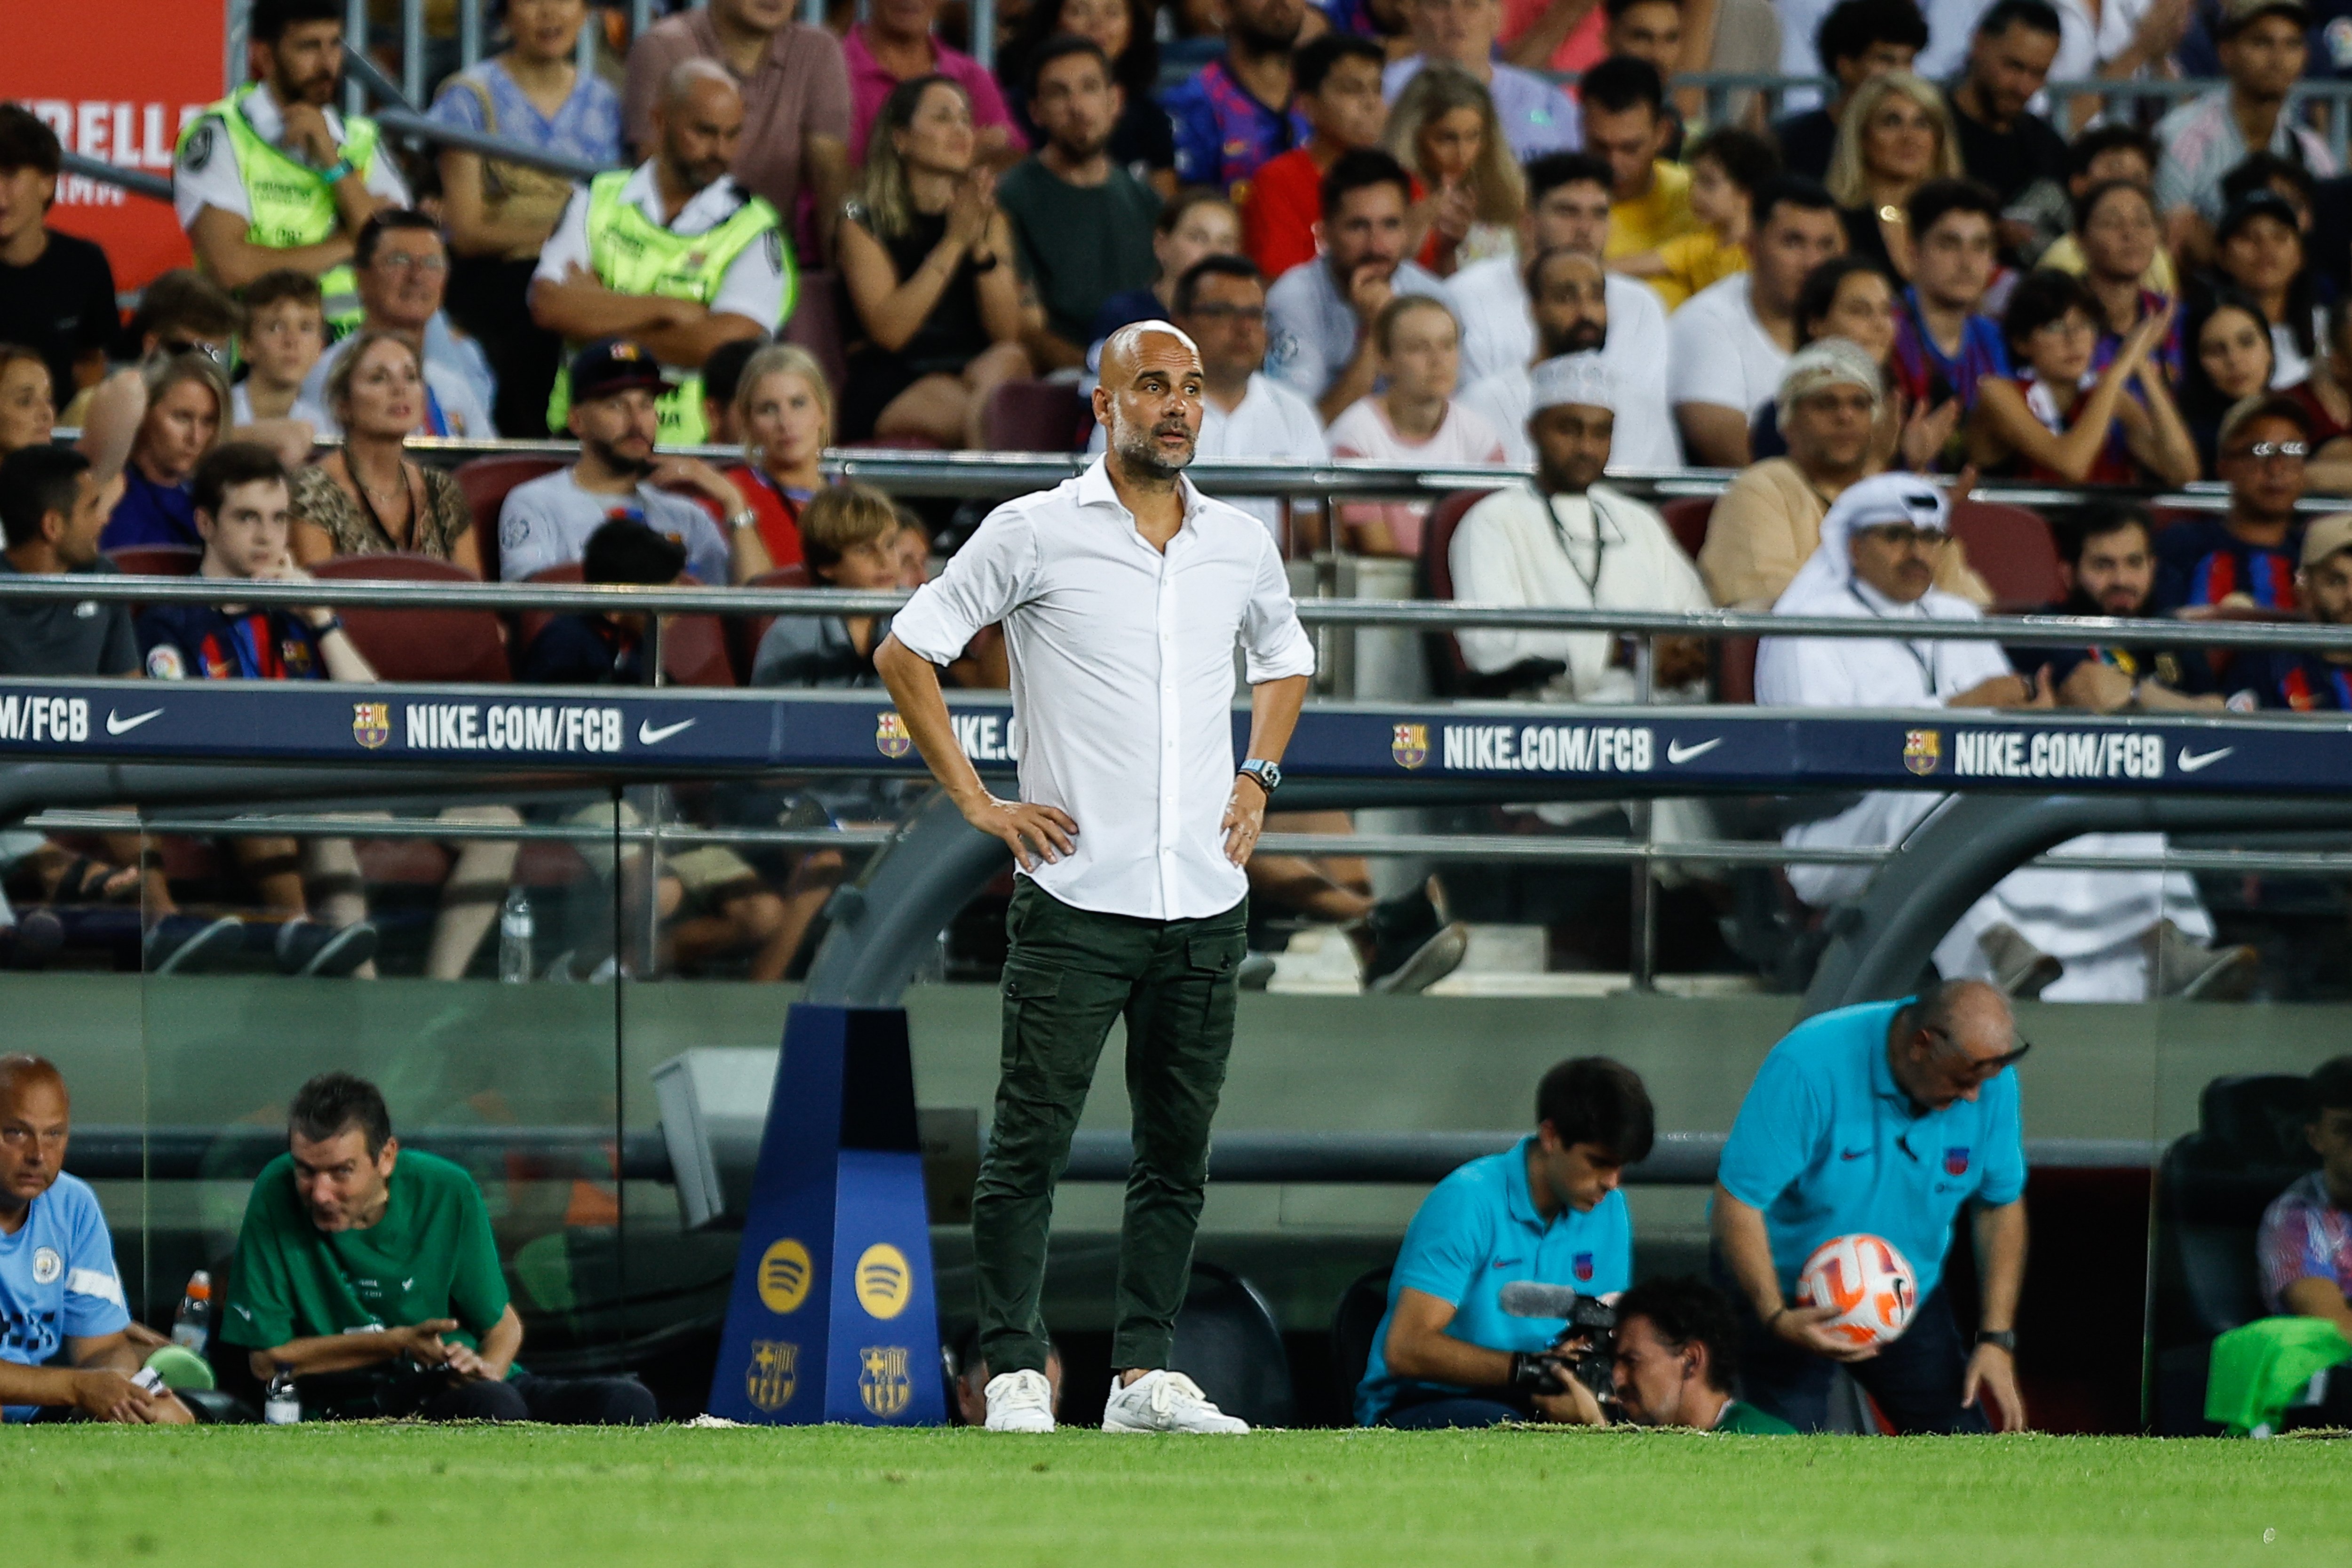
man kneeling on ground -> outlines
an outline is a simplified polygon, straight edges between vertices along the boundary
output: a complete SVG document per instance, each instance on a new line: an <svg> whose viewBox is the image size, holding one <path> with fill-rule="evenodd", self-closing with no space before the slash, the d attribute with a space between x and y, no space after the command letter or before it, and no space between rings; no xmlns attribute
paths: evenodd
<svg viewBox="0 0 2352 1568"><path fill-rule="evenodd" d="M1613 1381L1621 1415L1635 1425L1755 1435L1794 1435L1794 1426L1732 1395L1738 1370L1738 1324L1727 1299L1706 1281L1688 1276L1647 1280L1626 1292L1617 1302Z"/></svg>
<svg viewBox="0 0 2352 1568"><path fill-rule="evenodd" d="M254 1374L267 1382L282 1368L296 1375L305 1411L350 1419L379 1415L636 1426L658 1419L652 1394L633 1378L558 1379L530 1374L515 1364L524 1329L511 1303L482 1195L464 1169L434 1155L401 1150L378 1089L347 1073L314 1076L297 1094L289 1116L289 1152L268 1165L256 1181L240 1235L221 1339L248 1351Z"/></svg>

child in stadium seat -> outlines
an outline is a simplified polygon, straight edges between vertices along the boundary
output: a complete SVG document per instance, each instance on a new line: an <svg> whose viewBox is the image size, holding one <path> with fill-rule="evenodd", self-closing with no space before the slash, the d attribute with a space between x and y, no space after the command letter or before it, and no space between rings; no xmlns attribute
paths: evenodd
<svg viewBox="0 0 2352 1568"><path fill-rule="evenodd" d="M316 277L292 268L281 268L264 274L245 290L247 326L240 341L248 372L233 389L234 424L289 417L305 380L325 350L326 330L321 291Z"/></svg>
<svg viewBox="0 0 2352 1568"><path fill-rule="evenodd" d="M905 571L895 546L901 521L890 499L863 484L842 483L816 495L802 516L802 540L814 585L884 592L899 586ZM872 660L873 650L889 631L889 616L814 616L787 615L777 617L759 643L751 675L752 685L824 688L880 688Z"/></svg>
<svg viewBox="0 0 2352 1568"><path fill-rule="evenodd" d="M1335 458L1442 468L1501 465L1506 460L1500 437L1480 415L1454 402L1460 365L1458 323L1445 303L1422 295L1406 295L1391 300L1373 322L1373 338L1388 388L1360 399L1334 420L1327 434ZM1354 503L1339 508L1341 523L1353 548L1365 554L1416 558L1426 502Z"/></svg>

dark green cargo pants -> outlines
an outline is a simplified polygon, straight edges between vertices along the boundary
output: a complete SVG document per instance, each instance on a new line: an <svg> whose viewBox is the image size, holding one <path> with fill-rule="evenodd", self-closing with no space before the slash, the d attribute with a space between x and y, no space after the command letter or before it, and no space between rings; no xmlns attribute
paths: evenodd
<svg viewBox="0 0 2352 1568"><path fill-rule="evenodd" d="M1221 1094L1235 1016L1238 967L1244 952L1247 899L1214 917L1161 921L1084 910L1062 902L1019 877L1008 918L1010 953L1004 969L1002 1059L992 1131L975 1189L973 1216L981 1349L992 1374L1045 1367L1048 1339L1039 1307L1053 1199L1110 1024L1123 1015L1128 1033L1125 1069L1132 1115L1134 1158L1128 1184L1116 1294L1113 1368L1165 1366L1189 1276L1193 1239L1203 1199L1211 1124Z"/></svg>

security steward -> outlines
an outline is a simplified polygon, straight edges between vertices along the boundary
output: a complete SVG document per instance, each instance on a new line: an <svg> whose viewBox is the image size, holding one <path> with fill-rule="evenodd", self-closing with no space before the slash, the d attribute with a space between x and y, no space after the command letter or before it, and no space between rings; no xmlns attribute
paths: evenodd
<svg viewBox="0 0 2352 1568"><path fill-rule="evenodd" d="M1210 1131L1231 1047L1247 918L1245 863L1256 842L1314 663L1273 538L1254 516L1201 493L1181 473L1194 457L1202 416L1203 372L1195 344L1167 321L1127 326L1106 340L1093 407L1108 451L1078 478L997 508L937 577L900 610L874 660L910 734L965 820L1009 847L1020 867L1007 922L1002 1080L972 1206L981 1352L995 1373L984 1388L988 1430L1039 1433L1054 1427L1041 1299L1053 1195L1109 1027L1124 1016L1134 1151L1121 1234L1107 1431L1223 1433L1247 1431L1168 1363L1205 1188ZM994 798L964 756L938 677L985 625L1003 624L1022 731L1019 801ZM1248 752L1237 760L1231 728L1237 646L1245 655L1253 703Z"/></svg>
<svg viewBox="0 0 2352 1568"><path fill-rule="evenodd" d="M340 0L255 0L248 26L251 80L184 127L174 155L174 207L203 271L229 290L240 289L269 270L290 268L320 278L329 327L339 337L356 328L362 314L352 262L357 234L376 211L409 205L409 195L371 119L341 116L330 104L343 68L343 7Z"/></svg>
<svg viewBox="0 0 2352 1568"><path fill-rule="evenodd" d="M564 336L572 353L591 341L621 336L647 348L663 363L670 384L657 400L659 445L699 444L707 435L700 370L713 351L730 341L764 339L788 318L796 296L796 270L774 206L740 187L729 174L745 125L741 94L725 69L707 58L682 61L671 73L653 113L656 155L632 171L605 173L574 194L534 271L529 302L539 326ZM571 400L568 373L559 373L547 412L551 430L564 430Z"/></svg>

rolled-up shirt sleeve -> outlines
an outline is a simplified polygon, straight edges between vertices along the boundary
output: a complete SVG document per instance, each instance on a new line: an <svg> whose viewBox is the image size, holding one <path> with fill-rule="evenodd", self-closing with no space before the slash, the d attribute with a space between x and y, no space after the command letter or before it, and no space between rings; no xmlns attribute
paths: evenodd
<svg viewBox="0 0 2352 1568"><path fill-rule="evenodd" d="M1284 565L1271 537L1262 535L1257 574L1243 619L1242 635L1246 655L1246 679L1253 685L1295 676L1313 675L1316 663L1314 647L1299 621Z"/></svg>
<svg viewBox="0 0 2352 1568"><path fill-rule="evenodd" d="M892 620L891 632L901 644L934 665L944 667L958 658L981 628L1000 621L1023 599L1037 559L1036 535L1027 518L1016 511L1002 510L991 515L950 561L939 577L921 586Z"/></svg>

